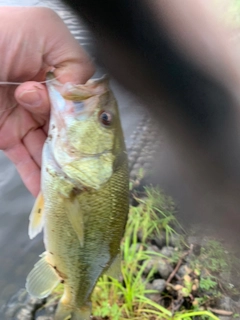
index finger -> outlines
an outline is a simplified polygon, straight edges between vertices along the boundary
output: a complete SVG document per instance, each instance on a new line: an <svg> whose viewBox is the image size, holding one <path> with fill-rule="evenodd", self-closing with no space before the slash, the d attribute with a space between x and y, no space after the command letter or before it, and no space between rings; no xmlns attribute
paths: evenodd
<svg viewBox="0 0 240 320"><path fill-rule="evenodd" d="M53 11L47 8L42 8L42 12L40 14L44 15L44 19L38 21L44 21L44 30L46 30L46 38L43 57L44 63L55 68L54 74L58 77L60 82L64 83L69 81L75 83L84 83L95 73L95 69L91 58L72 35L60 17Z"/></svg>

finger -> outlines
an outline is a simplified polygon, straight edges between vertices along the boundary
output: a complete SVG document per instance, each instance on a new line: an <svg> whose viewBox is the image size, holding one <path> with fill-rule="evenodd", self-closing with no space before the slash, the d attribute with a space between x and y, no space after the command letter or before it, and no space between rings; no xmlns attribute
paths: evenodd
<svg viewBox="0 0 240 320"><path fill-rule="evenodd" d="M95 73L95 69L91 60L89 56L72 35L66 26L58 15L54 11L44 8L44 24L45 22L49 25L47 27L46 24L44 30L47 30L47 40L45 43L46 45L44 55L44 63L48 65L56 68L54 74L58 77L59 81L63 83L67 82L80 83L84 83Z"/></svg>
<svg viewBox="0 0 240 320"><path fill-rule="evenodd" d="M32 158L39 167L41 167L42 151L43 146L47 136L45 132L44 132L42 128L40 128L33 130L29 131L25 137L23 139L23 143Z"/></svg>
<svg viewBox="0 0 240 320"><path fill-rule="evenodd" d="M27 109L32 113L37 114L43 116L48 116L50 111L50 103L46 87L42 84L32 81L28 81L30 82L25 82L17 87L15 91L15 98L19 104L26 108Z"/></svg>
<svg viewBox="0 0 240 320"><path fill-rule="evenodd" d="M20 142L17 144L10 149L3 151L6 155L15 165L25 185L30 192L36 197L38 194L40 190L40 168L33 159L24 145Z"/></svg>

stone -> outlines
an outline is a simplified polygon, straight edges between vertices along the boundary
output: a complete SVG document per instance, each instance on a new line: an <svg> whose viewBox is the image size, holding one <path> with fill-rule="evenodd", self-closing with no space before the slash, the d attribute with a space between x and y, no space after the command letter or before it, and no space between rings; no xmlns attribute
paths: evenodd
<svg viewBox="0 0 240 320"><path fill-rule="evenodd" d="M180 236L176 234L172 233L171 235L170 233L169 239L169 243L168 245L173 247L177 247L179 244L180 240Z"/></svg>
<svg viewBox="0 0 240 320"><path fill-rule="evenodd" d="M147 247L147 251L151 252L155 252L160 253L160 252L159 248L155 245L151 245Z"/></svg>
<svg viewBox="0 0 240 320"><path fill-rule="evenodd" d="M165 232L161 232L161 234L154 237L151 242L152 244L156 244L160 250L161 249L166 245L166 236Z"/></svg>
<svg viewBox="0 0 240 320"><path fill-rule="evenodd" d="M155 279L152 283L152 287L153 289L159 291L157 292L162 293L164 290L166 285L166 281L163 279Z"/></svg>
<svg viewBox="0 0 240 320"><path fill-rule="evenodd" d="M30 306L36 307L37 305L37 307L42 305L44 300L45 299L40 299L32 297L29 297L28 304Z"/></svg>
<svg viewBox="0 0 240 320"><path fill-rule="evenodd" d="M157 303L159 303L159 302L161 298L159 294L157 292L156 294L152 293L153 294L146 294L145 296L151 300Z"/></svg>
<svg viewBox="0 0 240 320"><path fill-rule="evenodd" d="M177 272L177 275L182 278L187 274L188 274L189 267L188 269L187 265L181 265Z"/></svg>
<svg viewBox="0 0 240 320"><path fill-rule="evenodd" d="M163 279L167 279L173 270L172 266L163 259L162 258L158 258L157 260L156 267L160 275Z"/></svg>
<svg viewBox="0 0 240 320"><path fill-rule="evenodd" d="M174 251L175 251L173 247L168 246L164 246L161 251L161 254L165 255L163 256L172 257L174 253Z"/></svg>
<svg viewBox="0 0 240 320"><path fill-rule="evenodd" d="M156 267L157 263L157 259L155 257L151 259L150 259L146 265L145 269L144 270L144 274L148 274L154 267L155 271L156 274L157 270Z"/></svg>
<svg viewBox="0 0 240 320"><path fill-rule="evenodd" d="M25 308L21 309L18 313L16 318L18 319L16 320L32 320L33 315L31 310L27 309L28 308Z"/></svg>
<svg viewBox="0 0 240 320"><path fill-rule="evenodd" d="M217 300L217 304L216 302L218 308L221 309L228 311L232 311L233 303L231 298L226 296L223 297Z"/></svg>

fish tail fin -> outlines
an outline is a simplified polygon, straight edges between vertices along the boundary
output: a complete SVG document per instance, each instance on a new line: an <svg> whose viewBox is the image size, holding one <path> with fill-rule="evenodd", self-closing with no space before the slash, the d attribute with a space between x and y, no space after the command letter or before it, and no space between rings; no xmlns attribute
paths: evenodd
<svg viewBox="0 0 240 320"><path fill-rule="evenodd" d="M71 320L89 320L91 316L91 308L88 307L88 308L85 307L78 310L75 310L72 314L72 316Z"/></svg>
<svg viewBox="0 0 240 320"><path fill-rule="evenodd" d="M69 318L67 317L71 317L68 319L75 320L89 320L91 315L91 305L89 304L78 309L74 308L60 300L55 315L54 320L65 320Z"/></svg>

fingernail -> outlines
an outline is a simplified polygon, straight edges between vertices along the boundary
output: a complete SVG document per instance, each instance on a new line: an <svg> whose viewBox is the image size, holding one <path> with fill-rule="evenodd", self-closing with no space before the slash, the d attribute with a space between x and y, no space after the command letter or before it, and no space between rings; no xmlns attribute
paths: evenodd
<svg viewBox="0 0 240 320"><path fill-rule="evenodd" d="M36 90L26 90L21 93L18 98L19 102L25 105L26 106L31 106L36 107L40 105L41 103L41 98L39 94Z"/></svg>

